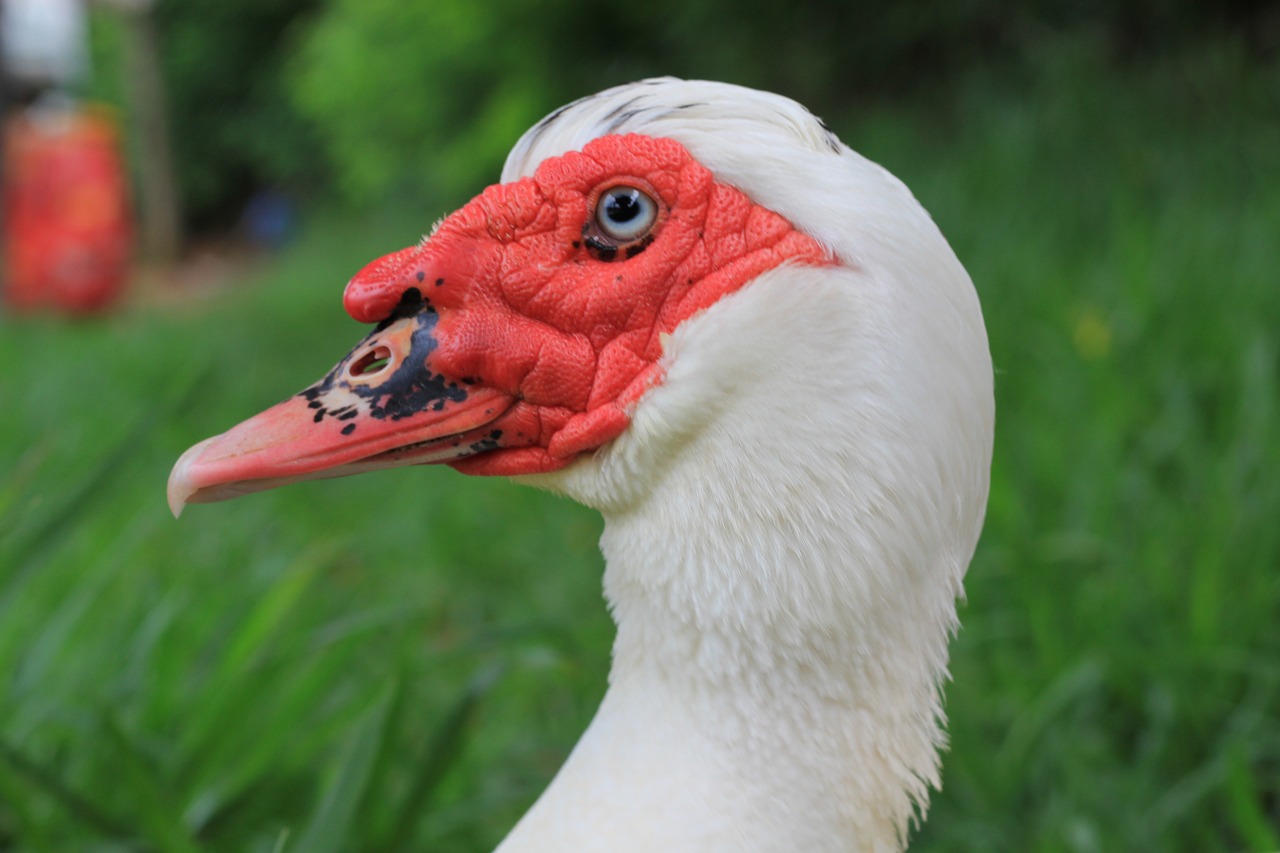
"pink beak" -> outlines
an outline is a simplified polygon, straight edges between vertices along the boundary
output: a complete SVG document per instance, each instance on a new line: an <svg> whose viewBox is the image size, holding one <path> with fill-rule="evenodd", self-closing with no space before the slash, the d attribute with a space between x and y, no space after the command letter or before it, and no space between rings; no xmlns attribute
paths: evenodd
<svg viewBox="0 0 1280 853"><path fill-rule="evenodd" d="M488 426L516 403L512 395L480 385L456 381L432 369L437 315L430 307L421 307L415 314L399 314L381 324L318 383L225 432L194 445L179 458L168 480L168 503L176 517L186 504L219 501L304 480L328 478L405 465L442 463L500 447L501 432Z"/></svg>

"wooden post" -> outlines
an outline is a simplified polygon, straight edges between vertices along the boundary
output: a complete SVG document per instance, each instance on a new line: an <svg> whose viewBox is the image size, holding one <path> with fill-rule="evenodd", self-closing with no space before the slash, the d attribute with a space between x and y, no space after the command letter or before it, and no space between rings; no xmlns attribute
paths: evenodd
<svg viewBox="0 0 1280 853"><path fill-rule="evenodd" d="M139 224L142 253L146 259L165 264L175 261L181 248L182 228L170 143L158 45L152 14L153 0L98 0L101 4L116 8L120 13L123 35L125 84L131 104L139 180Z"/></svg>

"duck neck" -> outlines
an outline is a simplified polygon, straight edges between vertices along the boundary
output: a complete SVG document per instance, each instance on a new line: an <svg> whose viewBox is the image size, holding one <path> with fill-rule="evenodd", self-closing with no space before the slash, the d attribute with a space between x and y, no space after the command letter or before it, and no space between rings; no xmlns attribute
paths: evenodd
<svg viewBox="0 0 1280 853"><path fill-rule="evenodd" d="M802 513L756 529L745 541L708 532L731 529L706 505L682 518L632 513L608 514L602 544L608 562L604 589L618 627L609 688L596 717L551 786L508 839L502 853L530 850L819 851L890 853L903 850L913 815L926 804L929 786L937 786L941 679L954 608L948 596L941 624L922 624L919 614L937 612L909 591L901 599L880 586L885 576L837 555L858 553L847 535L811 534L801 549L793 525L813 522ZM745 510L739 502L726 514Z"/></svg>
<svg viewBox="0 0 1280 853"><path fill-rule="evenodd" d="M797 269L770 275L684 324L667 342L666 378L635 412L631 429L593 461L568 468L552 485L604 512L605 594L618 627L609 690L597 715L554 782L514 832L506 850L899 851L931 788L938 785L938 748L943 744L941 692L960 584L980 523L986 478L948 460L989 459L989 440L970 454L948 448L966 435L938 405L948 391L924 380L898 381L895 372L849 365L876 365L890 328L862 298L869 283L855 277L843 288L820 287L816 271ZM787 347L761 347L760 328Z"/></svg>
<svg viewBox="0 0 1280 853"><path fill-rule="evenodd" d="M938 749L942 745L940 681L944 676L947 640L954 621L953 590L943 583L942 604L920 600L921 588L893 580L919 577L911 567L861 565L857 530L838 524L819 525L798 506L764 514L746 532L740 526L744 506L736 499L722 519L706 504L683 525L670 516L656 521L642 514L610 518L602 543L608 562L604 587L618 626L610 690L601 716L643 716L627 725L628 737L683 745L669 759L683 776L704 779L704 787L681 790L676 796L701 798L700 811L734 815L732 826L750 828L760 849L901 851L915 810L927 804L928 787L938 785ZM684 768L686 757L697 755L698 768Z"/></svg>

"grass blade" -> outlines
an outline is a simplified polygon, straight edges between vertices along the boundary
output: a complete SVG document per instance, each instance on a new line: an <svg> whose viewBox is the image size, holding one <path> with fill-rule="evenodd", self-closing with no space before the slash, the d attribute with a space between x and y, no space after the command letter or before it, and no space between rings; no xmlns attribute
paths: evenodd
<svg viewBox="0 0 1280 853"><path fill-rule="evenodd" d="M1263 796L1259 790L1242 744L1237 744L1228 757L1227 778L1227 794L1231 813L1237 829L1244 838L1248 849L1268 851L1280 850L1280 832L1264 813L1262 804Z"/></svg>
<svg viewBox="0 0 1280 853"><path fill-rule="evenodd" d="M258 601L229 642L203 692L211 698L187 724L179 754L187 756L183 773L199 768L227 731L225 721L234 717L236 708L253 705L253 695L260 687L259 682L250 676L255 665L267 651L275 635L279 632L325 565L326 546L322 543L303 554L278 576L268 591Z"/></svg>
<svg viewBox="0 0 1280 853"><path fill-rule="evenodd" d="M398 682L385 688L361 720L353 726L353 732L339 761L337 771L329 783L308 825L292 849L305 853L333 853L350 847L345 842L371 779L371 771L382 748L395 698L400 688Z"/></svg>
<svg viewBox="0 0 1280 853"><path fill-rule="evenodd" d="M11 588L16 588L23 577L37 566L40 559L62 538L56 534L68 526L99 498L114 487L126 463L141 450L147 447L146 439L157 424L169 418L173 412L186 408L205 384L211 372L206 369L192 379L181 393L167 397L172 401L158 412L153 411L137 418L123 436L103 454L98 464L76 482L62 501L55 506L23 536L7 541L5 559L11 566L23 566L9 582ZM4 508L6 513L13 513L13 500L5 499Z"/></svg>
<svg viewBox="0 0 1280 853"><path fill-rule="evenodd" d="M0 741L0 761L8 765L15 773L24 777L62 807L64 811L78 822L106 836L121 839L134 838L134 832L128 824L101 810L90 801L64 783L57 773L28 757L8 742Z"/></svg>
<svg viewBox="0 0 1280 853"><path fill-rule="evenodd" d="M120 757L120 782L132 788L136 822L149 836L155 847L168 853L198 853L202 849L192 838L181 818L181 813L173 799L170 785L159 774L154 765L123 728L112 712L102 713L103 729Z"/></svg>
<svg viewBox="0 0 1280 853"><path fill-rule="evenodd" d="M460 758L465 741L464 733L472 718L479 701L500 679L501 669L493 667L477 673L428 741L417 764L418 770L404 799L399 806L386 849L394 850L407 849L411 844L414 825L426 810L431 797L448 771Z"/></svg>
<svg viewBox="0 0 1280 853"><path fill-rule="evenodd" d="M123 437L104 453L100 462L76 483L64 499L45 514L25 535L9 540L5 561L11 566L19 567L9 581L10 588L17 588L23 578L37 567L41 558L63 538L57 534L72 524L96 499L110 489L127 462L145 445L144 439L154 426L155 416L149 415L137 419Z"/></svg>

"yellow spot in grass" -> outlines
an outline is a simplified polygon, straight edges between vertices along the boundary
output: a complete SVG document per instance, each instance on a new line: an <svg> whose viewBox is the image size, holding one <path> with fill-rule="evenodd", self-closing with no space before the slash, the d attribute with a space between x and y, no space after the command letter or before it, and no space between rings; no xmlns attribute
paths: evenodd
<svg viewBox="0 0 1280 853"><path fill-rule="evenodd" d="M1112 336L1111 328L1095 309L1087 308L1078 318L1073 329L1073 341L1078 352L1085 360L1096 360L1105 357L1110 351Z"/></svg>

